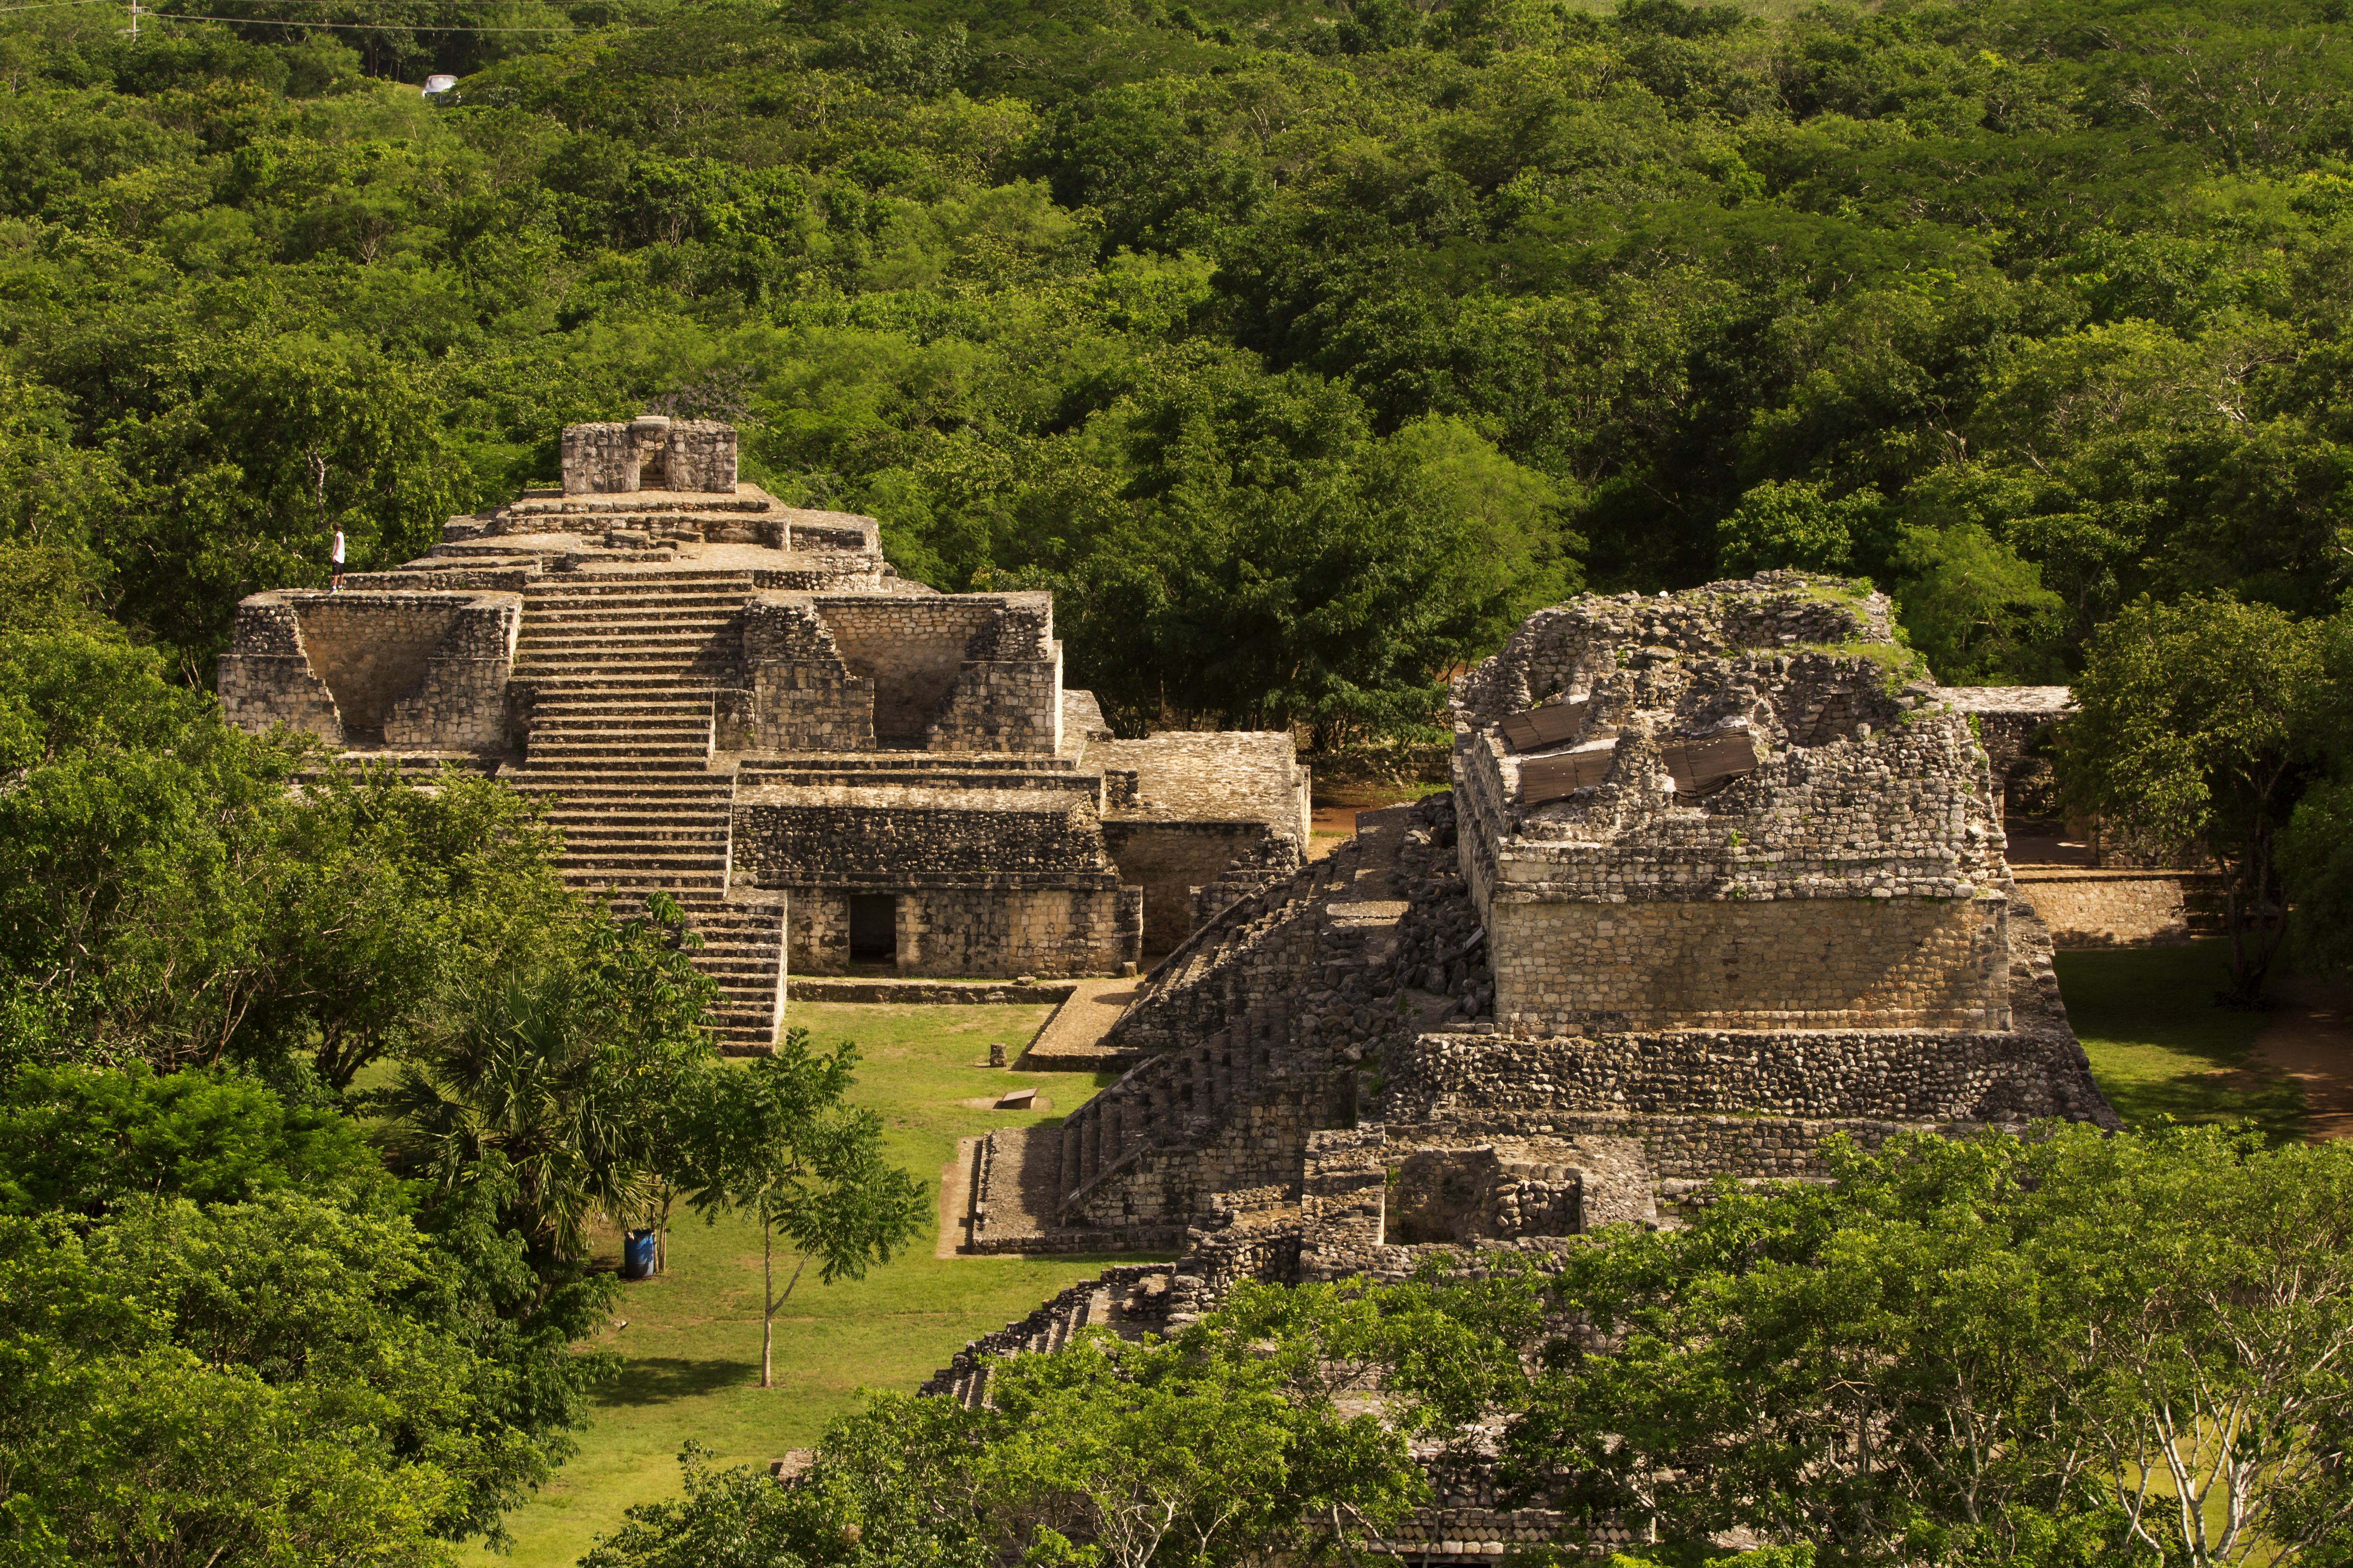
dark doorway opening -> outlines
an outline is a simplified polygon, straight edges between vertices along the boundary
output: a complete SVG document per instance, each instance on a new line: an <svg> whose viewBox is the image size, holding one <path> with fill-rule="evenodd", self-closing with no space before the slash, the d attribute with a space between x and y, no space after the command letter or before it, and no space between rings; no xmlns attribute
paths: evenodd
<svg viewBox="0 0 2353 1568"><path fill-rule="evenodd" d="M855 963L892 963L896 958L896 895L869 894L849 897L849 957Z"/></svg>

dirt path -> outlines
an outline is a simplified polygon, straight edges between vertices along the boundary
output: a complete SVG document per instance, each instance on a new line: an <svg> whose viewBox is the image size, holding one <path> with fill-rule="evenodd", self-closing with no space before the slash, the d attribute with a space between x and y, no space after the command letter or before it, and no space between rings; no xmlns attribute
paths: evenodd
<svg viewBox="0 0 2353 1568"><path fill-rule="evenodd" d="M980 1137L967 1137L959 1140L955 1158L943 1168L939 1214L939 1225L934 1257L950 1259L961 1256L960 1249L969 1238L968 1226L974 1163Z"/></svg>
<svg viewBox="0 0 2353 1568"><path fill-rule="evenodd" d="M2353 984L2280 973L2271 984L2274 1010L2253 1043L2253 1053L2273 1069L2295 1081L2307 1102L2309 1138L2316 1142L2353 1137Z"/></svg>

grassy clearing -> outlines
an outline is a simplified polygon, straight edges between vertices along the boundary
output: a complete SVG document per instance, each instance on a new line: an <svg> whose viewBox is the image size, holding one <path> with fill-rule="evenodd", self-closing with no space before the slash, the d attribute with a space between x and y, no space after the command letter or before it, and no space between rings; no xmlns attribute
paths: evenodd
<svg viewBox="0 0 2353 1568"><path fill-rule="evenodd" d="M2228 982L2228 944L2212 940L2174 948L2060 952L2055 963L2070 1019L2090 1059L2094 1079L2127 1124L2150 1124L2168 1116L2181 1121L2254 1121L2277 1142L2302 1137L2306 1109L2296 1084L2268 1070L2250 1048L2267 1020L2265 1015L2216 1009L2211 999Z"/></svg>
<svg viewBox="0 0 2353 1568"><path fill-rule="evenodd" d="M754 1226L726 1220L709 1227L689 1218L673 1231L670 1268L659 1279L628 1285L607 1342L628 1357L624 1378L605 1390L579 1452L551 1488L510 1518L521 1568L569 1565L631 1505L678 1492L677 1453L689 1437L703 1442L727 1460L759 1463L813 1442L829 1419L852 1408L859 1387L910 1391L971 1338L1019 1317L1064 1286L1124 1258L936 1259L930 1231L908 1255L858 1281L822 1287L807 1275L777 1322L776 1388L758 1390L760 1241ZM1088 1074L1015 1074L977 1066L995 1039L1015 1055L1048 1017L1048 1006L795 1004L786 1022L809 1028L818 1045L855 1038L864 1058L854 1099L885 1118L892 1158L931 1182L954 1156L956 1140L998 1126L1058 1121L1110 1079ZM1053 1102L1045 1113L1000 1113L960 1104L1010 1086L1034 1088ZM618 1236L607 1247L617 1262Z"/></svg>

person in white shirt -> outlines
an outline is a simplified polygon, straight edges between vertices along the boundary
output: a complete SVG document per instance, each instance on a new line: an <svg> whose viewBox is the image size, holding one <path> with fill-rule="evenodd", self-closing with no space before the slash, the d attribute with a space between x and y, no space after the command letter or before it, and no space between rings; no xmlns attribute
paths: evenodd
<svg viewBox="0 0 2353 1568"><path fill-rule="evenodd" d="M339 528L333 533L331 552L331 563L332 573L331 592L341 592L346 555L345 537Z"/></svg>

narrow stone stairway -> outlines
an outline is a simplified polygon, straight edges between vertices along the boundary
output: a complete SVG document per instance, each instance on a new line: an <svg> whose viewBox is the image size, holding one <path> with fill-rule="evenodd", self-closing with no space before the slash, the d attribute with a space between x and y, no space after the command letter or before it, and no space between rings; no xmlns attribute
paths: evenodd
<svg viewBox="0 0 2353 1568"><path fill-rule="evenodd" d="M737 620L751 586L747 574L665 571L584 574L575 582L533 582L527 594L513 675L533 689L528 762L510 777L516 788L548 802L548 819L565 832L562 874L582 890L612 889L617 908L640 907L648 892L664 890L678 902L704 942L695 963L721 990L712 1022L723 1048L733 1053L766 1051L775 1042L782 980L783 911L778 907L725 902L733 768L712 764L714 689L738 667Z"/></svg>
<svg viewBox="0 0 2353 1568"><path fill-rule="evenodd" d="M1104 1328L1122 1339L1134 1341L1165 1326L1165 1302L1170 1280L1170 1264L1117 1265L1095 1278L1067 1288L1025 1318L968 1344L919 1388L920 1395L950 1397L969 1407L978 1407L988 1401L991 1379L987 1359L1028 1353L1050 1354L1065 1347L1086 1328Z"/></svg>

